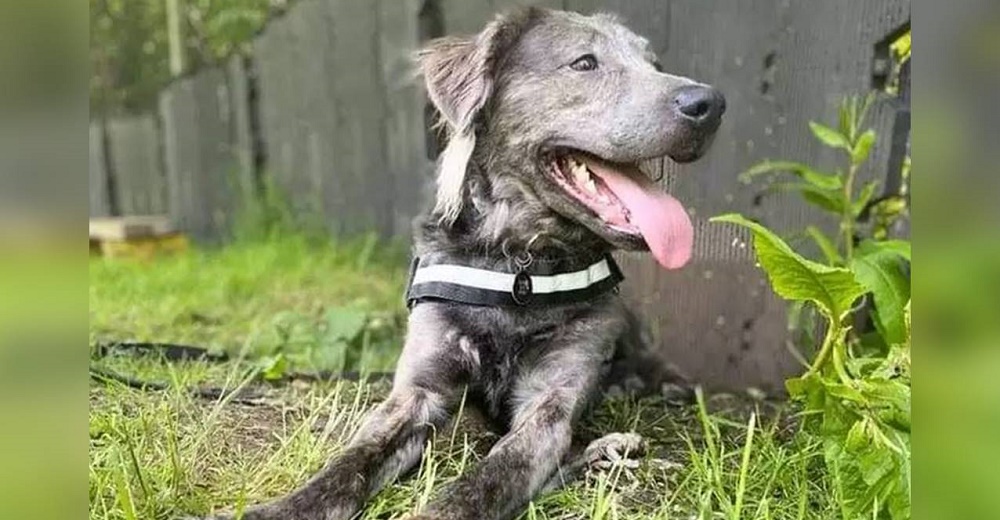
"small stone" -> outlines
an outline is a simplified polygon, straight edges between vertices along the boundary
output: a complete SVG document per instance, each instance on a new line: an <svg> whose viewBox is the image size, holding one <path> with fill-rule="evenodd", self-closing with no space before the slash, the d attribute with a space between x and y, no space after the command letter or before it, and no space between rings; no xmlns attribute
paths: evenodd
<svg viewBox="0 0 1000 520"><path fill-rule="evenodd" d="M758 388L754 387L750 387L746 389L747 395L752 399L756 401L765 401L767 398L767 394L762 390Z"/></svg>
<svg viewBox="0 0 1000 520"><path fill-rule="evenodd" d="M647 461L648 465L653 469L664 471L671 471L681 469L684 465L665 459L654 458Z"/></svg>
<svg viewBox="0 0 1000 520"><path fill-rule="evenodd" d="M633 374L626 378L623 382L624 387L626 392L634 394L642 392L646 388L646 384L640 376Z"/></svg>
<svg viewBox="0 0 1000 520"><path fill-rule="evenodd" d="M681 405L689 404L692 400L693 393L690 389L674 383L663 383L661 386L661 394L668 404Z"/></svg>

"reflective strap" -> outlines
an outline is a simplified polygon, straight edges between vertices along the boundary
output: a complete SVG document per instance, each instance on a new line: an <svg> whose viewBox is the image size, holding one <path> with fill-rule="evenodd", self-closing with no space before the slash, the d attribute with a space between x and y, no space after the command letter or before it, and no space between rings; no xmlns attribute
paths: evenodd
<svg viewBox="0 0 1000 520"><path fill-rule="evenodd" d="M425 283L440 282L493 291L510 292L514 284L515 274L497 272L464 266L444 264L418 267L413 274L411 285L415 286ZM602 259L587 268L579 271L550 275L531 275L532 291L535 294L546 294L584 289L610 277L612 273L606 259Z"/></svg>

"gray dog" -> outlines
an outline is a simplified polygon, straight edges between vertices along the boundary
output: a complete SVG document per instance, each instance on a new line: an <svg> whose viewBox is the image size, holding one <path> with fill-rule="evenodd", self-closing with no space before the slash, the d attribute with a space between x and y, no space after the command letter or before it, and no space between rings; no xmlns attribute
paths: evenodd
<svg viewBox="0 0 1000 520"><path fill-rule="evenodd" d="M416 464L430 432L450 419L464 393L507 431L481 463L443 488L416 518L448 520L510 519L549 483L566 477L574 423L597 396L614 360L641 347L636 322L614 288L621 277L608 253L614 249L648 250L665 269L681 268L691 256L694 229L683 207L638 169L638 162L667 156L680 163L695 160L706 150L726 108L723 97L713 88L664 72L646 42L609 15L585 16L568 12L528 9L497 17L476 36L440 38L417 55L430 97L446 125L449 139L440 157L436 206L416 222L415 259L408 295L411 308L408 333L389 398L372 411L347 447L301 488L278 500L248 510L243 519L350 519L375 492ZM635 445L633 436L617 436L608 441Z"/></svg>

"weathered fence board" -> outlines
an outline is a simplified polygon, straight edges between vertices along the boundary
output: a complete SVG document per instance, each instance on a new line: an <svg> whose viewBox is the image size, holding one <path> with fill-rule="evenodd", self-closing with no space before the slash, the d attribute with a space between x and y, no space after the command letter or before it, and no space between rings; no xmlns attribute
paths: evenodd
<svg viewBox="0 0 1000 520"><path fill-rule="evenodd" d="M422 186L428 180L428 161L424 154L423 98L418 84L413 80L410 56L417 47L419 1L358 2L343 0L326 0L322 2L306 2L275 23L255 43L255 60L259 76L261 128L267 152L269 171L302 211L322 216L323 223L337 233L352 234L374 231L383 236L408 235L409 223L420 204Z"/></svg>
<svg viewBox="0 0 1000 520"><path fill-rule="evenodd" d="M258 96L257 107L260 120L260 131L267 161L264 173L273 184L289 196L291 209L295 214L314 216L321 214L322 202L320 187L310 180L310 151L317 151L318 146L308 147L310 140L300 115L307 110L300 108L306 98L301 91L312 86L318 90L325 84L326 78L319 74L323 65L323 55L330 42L322 40L313 48L307 48L298 26L311 15L314 20L322 21L325 17L316 11L322 7L318 2L304 2L282 17L271 22L266 30L254 41L253 52L257 73ZM331 120L332 105L321 103L313 108L313 117L325 116ZM312 161L318 173L319 157ZM312 55L312 62L307 62L307 55Z"/></svg>
<svg viewBox="0 0 1000 520"><path fill-rule="evenodd" d="M241 196L250 197L258 191L257 153L256 136L253 129L255 124L251 96L252 72L249 68L251 60L237 54L228 60L225 67L230 115L230 150L238 168L237 183L238 191Z"/></svg>
<svg viewBox="0 0 1000 520"><path fill-rule="evenodd" d="M240 112L235 107L246 101L233 96L227 76L228 68L211 68L173 83L161 93L159 101L160 116L163 124L164 153L171 203L169 210L175 225L197 238L205 240L216 240L227 235L241 199L249 195L244 191L252 186L252 171L245 168L249 151L241 149L247 143L239 143L236 136L241 135L248 140L249 129L237 129L234 114Z"/></svg>
<svg viewBox="0 0 1000 520"><path fill-rule="evenodd" d="M349 235L373 231L385 236L391 235L389 204L391 188L386 169L383 122L386 116L385 98L379 47L378 2L358 2L354 0L329 0L331 25L320 30L330 31L334 41L329 58L328 87L338 107L337 118L337 133L323 144L333 151L334 179L351 179L344 185L348 211L342 215L337 215L341 229Z"/></svg>
<svg viewBox="0 0 1000 520"><path fill-rule="evenodd" d="M149 114L130 116L122 116L109 119L107 123L108 151L108 164L114 176L114 183L118 208L122 214L136 215L162 213L167 210L167 192L160 154L160 146L161 138L157 121L154 115Z"/></svg>
<svg viewBox="0 0 1000 520"><path fill-rule="evenodd" d="M89 213L90 217L100 217L112 215L108 173L104 147L105 143L104 129L102 123L98 121L92 121L89 126Z"/></svg>
<svg viewBox="0 0 1000 520"><path fill-rule="evenodd" d="M379 25L380 29L379 56L385 99L384 141L385 151L385 169L388 178L390 199L386 200L389 222L393 236L404 240L410 238L412 221L429 198L428 188L433 182L433 163L428 159L424 113L424 93L415 77L412 56L421 38L419 20L423 0L379 0Z"/></svg>

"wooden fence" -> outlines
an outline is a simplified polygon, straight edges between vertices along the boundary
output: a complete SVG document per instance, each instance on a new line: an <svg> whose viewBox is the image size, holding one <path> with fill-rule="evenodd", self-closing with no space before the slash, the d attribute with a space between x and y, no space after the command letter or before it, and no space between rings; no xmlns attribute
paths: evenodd
<svg viewBox="0 0 1000 520"><path fill-rule="evenodd" d="M272 21L253 42L250 55L178 80L162 91L156 113L93 122L91 130L90 194L92 215L168 212L180 227L205 240L224 240L239 201L257 194L265 178L289 195L296 214L321 218L334 234L375 231L384 236L407 237L411 220L430 194L435 144L427 129L428 107L419 84L412 80L409 55L424 40L445 34L476 32L495 12L522 2L495 0L303 0L283 16ZM729 227L706 224L709 216L737 210L780 230L793 230L817 220L815 212L792 196L759 197L756 190L737 183L736 174L763 158L787 158L815 164L835 164L835 153L813 141L806 124L810 120L836 121L836 105L845 95L868 92L882 67L878 51L888 37L910 22L910 0L843 2L771 0L555 0L529 3L588 12L603 10L619 13L636 32L648 37L668 70L713 84L725 93L729 108L711 153L693 165L662 164L665 185L692 209L696 227L695 262L681 271L665 273L644 255L623 255L628 296L636 301L653 327L663 359L714 387L779 389L782 379L799 368L786 347L785 305L770 293L742 234ZM871 122L881 139L863 176L870 179L898 173L899 155L890 136L909 129L895 101L883 98L873 109Z"/></svg>

